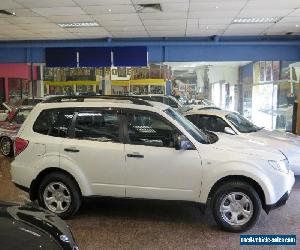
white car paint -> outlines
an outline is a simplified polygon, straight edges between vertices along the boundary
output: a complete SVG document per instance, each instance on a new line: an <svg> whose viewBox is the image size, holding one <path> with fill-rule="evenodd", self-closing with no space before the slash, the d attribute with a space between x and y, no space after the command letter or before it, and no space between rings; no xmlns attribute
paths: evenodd
<svg viewBox="0 0 300 250"><path fill-rule="evenodd" d="M164 112L170 107L160 103L150 102L153 106L137 105L124 100L120 101L105 100L101 101L47 103L38 104L29 115L20 130L18 136L29 141L29 145L22 153L18 155L12 163L11 173L13 182L28 188L42 170L55 167L60 168L70 173L76 180L83 196L99 195L104 196L149 198L171 200L187 200L202 203L206 203L211 189L216 182L222 178L232 175L241 175L252 179L260 185L265 195L265 200L267 205L275 204L286 192L290 192L295 180L293 172L283 173L270 166L269 160L280 162L285 160L285 156L276 149L255 145L245 140L236 141L233 145L231 138L223 136L218 142L211 144L203 144L199 142L177 121ZM52 108L68 108L66 107L117 108L133 109L152 112L166 119L187 137L194 146L196 150L176 150L172 148L165 148L150 146L141 146L117 143L98 142L62 138L43 135L34 132L32 128L35 121L42 110ZM77 155L63 151L63 147L71 147L75 145L83 152ZM145 158L127 158L128 153L136 153L143 154ZM42 145L43 150L36 151L35 145Z"/></svg>
<svg viewBox="0 0 300 250"><path fill-rule="evenodd" d="M245 139L250 142L255 143L258 145L262 145L266 148L271 147L275 148L281 151L288 159L292 170L296 175L300 175L300 137L289 132L271 131L264 129L262 129L256 132L245 133L241 133L225 116L233 112L231 111L222 110L214 109L194 109L184 113L184 116L192 115L194 114L215 116L223 119L228 125L235 133L237 135L229 135L224 133L216 132L220 138L225 137L229 137L233 139L232 144L235 144L237 137Z"/></svg>

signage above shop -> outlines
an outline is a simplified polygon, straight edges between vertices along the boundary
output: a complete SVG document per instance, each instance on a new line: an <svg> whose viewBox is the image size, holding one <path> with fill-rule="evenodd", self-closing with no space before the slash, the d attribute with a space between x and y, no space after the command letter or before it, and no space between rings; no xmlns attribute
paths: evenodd
<svg viewBox="0 0 300 250"><path fill-rule="evenodd" d="M147 47L139 46L134 46L132 47L97 47L63 48L46 48L45 54L47 67L104 67L119 66L123 67L138 66L148 66L148 58Z"/></svg>

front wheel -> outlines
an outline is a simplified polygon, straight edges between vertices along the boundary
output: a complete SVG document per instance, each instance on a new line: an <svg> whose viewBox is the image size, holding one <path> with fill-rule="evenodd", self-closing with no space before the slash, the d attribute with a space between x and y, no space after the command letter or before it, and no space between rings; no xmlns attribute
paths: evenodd
<svg viewBox="0 0 300 250"><path fill-rule="evenodd" d="M12 140L8 137L5 136L0 139L0 150L3 156L8 157L14 156L13 155L13 145Z"/></svg>
<svg viewBox="0 0 300 250"><path fill-rule="evenodd" d="M76 182L69 176L63 173L59 172L54 172L45 176L41 183L39 188L38 199L41 206L45 208L59 216L63 218L68 218L75 214L78 210L81 204L81 195L78 187Z"/></svg>
<svg viewBox="0 0 300 250"><path fill-rule="evenodd" d="M260 198L255 189L250 185L243 182L238 182L235 181L222 184L216 191L213 196L212 203L213 214L217 224L227 231L236 232L242 232L248 230L253 227L259 218L261 211L261 207L262 207Z"/></svg>

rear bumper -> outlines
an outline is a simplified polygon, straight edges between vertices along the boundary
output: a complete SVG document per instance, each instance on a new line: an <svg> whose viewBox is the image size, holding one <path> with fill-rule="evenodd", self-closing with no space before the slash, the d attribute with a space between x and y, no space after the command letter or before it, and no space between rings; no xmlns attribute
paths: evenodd
<svg viewBox="0 0 300 250"><path fill-rule="evenodd" d="M289 199L290 191L288 191L275 203L270 205L266 205L264 209L265 210L267 214L272 210L282 206L286 204L287 200Z"/></svg>

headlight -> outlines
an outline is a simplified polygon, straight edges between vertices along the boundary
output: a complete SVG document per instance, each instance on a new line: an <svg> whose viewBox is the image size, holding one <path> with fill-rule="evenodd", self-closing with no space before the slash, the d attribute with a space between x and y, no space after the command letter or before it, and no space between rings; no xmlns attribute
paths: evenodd
<svg viewBox="0 0 300 250"><path fill-rule="evenodd" d="M280 171L287 174L289 173L289 164L288 160L276 161L270 160L268 161L271 166L276 170Z"/></svg>

